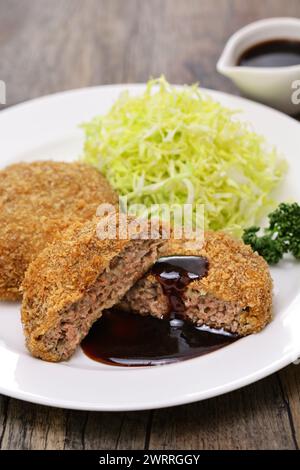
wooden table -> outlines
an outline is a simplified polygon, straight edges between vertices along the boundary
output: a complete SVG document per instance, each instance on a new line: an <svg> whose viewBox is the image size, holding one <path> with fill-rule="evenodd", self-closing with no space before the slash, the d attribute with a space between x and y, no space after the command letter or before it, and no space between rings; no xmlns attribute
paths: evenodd
<svg viewBox="0 0 300 470"><path fill-rule="evenodd" d="M192 83L198 80L204 86L235 93L236 89L229 81L216 73L215 65L225 42L229 35L246 23L269 16L300 16L300 0L127 0L0 0L0 78L7 83L7 106L42 95L68 89L110 83L146 82L149 77L165 74L169 81L176 83ZM106 413L68 411L39 406L0 396L0 444L2 449L264 449L297 449L300 443L300 366L291 365L280 372L244 389L207 401L174 408L142 412Z"/></svg>

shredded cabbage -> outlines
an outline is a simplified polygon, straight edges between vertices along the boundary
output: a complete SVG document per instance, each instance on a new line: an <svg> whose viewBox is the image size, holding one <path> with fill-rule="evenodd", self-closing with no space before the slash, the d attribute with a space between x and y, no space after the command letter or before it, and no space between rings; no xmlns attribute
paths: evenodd
<svg viewBox="0 0 300 470"><path fill-rule="evenodd" d="M237 112L228 109L201 92L197 85L174 88L162 77L148 82L145 92L137 96L130 96L128 92L123 92L106 115L95 117L91 122L84 124L85 138L83 161L97 167L107 178L113 187L121 195L127 195L130 204L144 204L148 207L153 204L172 203L183 203L205 204L205 227L214 230L224 230L240 235L242 228L257 223L274 205L270 193L283 177L286 163L278 157L276 150L267 146L264 138L252 131L249 125L236 119Z"/></svg>

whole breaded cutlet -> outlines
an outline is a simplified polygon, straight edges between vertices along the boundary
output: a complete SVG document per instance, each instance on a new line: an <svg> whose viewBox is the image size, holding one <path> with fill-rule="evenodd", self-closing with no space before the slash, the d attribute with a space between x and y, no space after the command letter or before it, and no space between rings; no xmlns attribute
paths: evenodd
<svg viewBox="0 0 300 470"><path fill-rule="evenodd" d="M83 224L76 224L66 230L60 239L48 245L31 264L26 273L23 286L22 320L27 347L34 356L49 361L57 361L68 359L73 353L92 325L101 315L103 310L110 308L121 300L125 294L147 271L160 256L166 241L161 239L134 239L133 237L124 239L118 237L118 229L115 239L99 239L97 232L98 218ZM148 223L140 233L147 233Z"/></svg>
<svg viewBox="0 0 300 470"><path fill-rule="evenodd" d="M264 259L242 242L234 239L222 232L206 232L202 248L187 249L185 243L178 240L170 241L167 250L167 255L190 255L207 257L208 263L208 274L200 279L191 282L185 290L182 297L185 305L185 315L194 323L200 325L206 325L213 328L222 328L230 332L242 335L246 335L260 331L272 319L272 281L268 266ZM169 313L169 304L161 286L154 274L148 273L127 293L119 307L144 315L152 315L159 318L165 318Z"/></svg>
<svg viewBox="0 0 300 470"><path fill-rule="evenodd" d="M12 165L0 171L0 299L13 300L20 298L20 286L23 280L25 271L30 263L45 247L49 243L59 236L69 226L76 221L83 222L95 216L98 205L104 202L117 203L117 196L101 173L95 169L85 164L48 161L41 161L33 163L21 163Z"/></svg>

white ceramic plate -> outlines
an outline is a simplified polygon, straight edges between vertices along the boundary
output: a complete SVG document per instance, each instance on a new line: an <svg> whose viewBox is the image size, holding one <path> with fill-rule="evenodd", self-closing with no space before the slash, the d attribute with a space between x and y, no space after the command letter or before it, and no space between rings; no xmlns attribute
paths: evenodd
<svg viewBox="0 0 300 470"><path fill-rule="evenodd" d="M107 366L88 359L79 349L70 361L57 364L47 363L30 356L24 346L19 314L20 304L0 303L1 330L0 335L0 392L10 396L37 403L68 408L91 410L136 410L170 406L205 399L239 388L264 377L294 361L300 354L300 263L285 261L272 270L275 288L275 319L263 332L240 340L216 352L180 363L150 368L123 368ZM46 97L13 107L0 113L0 134L1 168L13 162L42 159L73 160L81 153L83 137L78 125L96 115L107 111L122 90L129 89L133 93L140 93L142 85L120 85L77 90ZM299 173L300 169L300 124L276 111L240 98L213 91L207 91L217 100L229 107L242 109L244 118L252 123L255 130L264 135L283 152L288 160L290 169L278 199L290 196L300 201Z"/></svg>

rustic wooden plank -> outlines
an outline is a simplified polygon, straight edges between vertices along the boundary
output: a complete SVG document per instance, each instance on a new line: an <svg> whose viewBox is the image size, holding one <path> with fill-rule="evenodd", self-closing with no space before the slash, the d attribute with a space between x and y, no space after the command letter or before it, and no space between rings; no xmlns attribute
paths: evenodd
<svg viewBox="0 0 300 470"><path fill-rule="evenodd" d="M65 411L53 408L40 406L17 400L10 399L6 413L5 424L1 442L1 449L53 449L63 449L65 436Z"/></svg>
<svg viewBox="0 0 300 470"><path fill-rule="evenodd" d="M91 0L87 3L80 0L30 0L26 3L15 0L1 0L0 5L0 19L1 79L6 82L8 105L45 94L68 89L103 83L124 81L123 68L134 22L136 18L137 4L136 0L121 2L113 0L109 2Z"/></svg>
<svg viewBox="0 0 300 470"><path fill-rule="evenodd" d="M64 449L67 450L73 449L80 450L84 450L84 438L83 438L88 417L88 412L78 411L65 411L66 417L66 423L65 440Z"/></svg>
<svg viewBox="0 0 300 470"><path fill-rule="evenodd" d="M10 399L7 397L0 395L0 449L1 447L1 446L6 427L7 417L8 404Z"/></svg>
<svg viewBox="0 0 300 470"><path fill-rule="evenodd" d="M237 449L295 449L295 444L290 426L288 412L283 401L275 375L260 382L233 393L203 402L177 408L155 411L154 414L150 441L149 445L150 449Z"/></svg>
<svg viewBox="0 0 300 470"><path fill-rule="evenodd" d="M232 32L247 22L266 16L268 11L276 15L299 15L300 7L297 0L278 1L274 0L263 2L256 0L247 3L236 0L219 0L217 4L207 0L145 0L141 2L134 0L121 1L89 0L88 4L79 0L29 0L25 3L18 0L1 0L0 5L0 23L1 77L7 84L8 103L12 104L44 94L71 88L106 83L146 81L150 75L158 76L164 72L170 81L181 83L199 81L205 86L230 91L237 91L230 81L216 73L215 64L227 39Z"/></svg>
<svg viewBox="0 0 300 470"><path fill-rule="evenodd" d="M116 449L121 450L144 449L146 430L149 417L149 412L132 412L130 413L90 413L88 419L84 434L85 449Z"/></svg>
<svg viewBox="0 0 300 470"><path fill-rule="evenodd" d="M299 449L300 449L300 364L298 365L291 365L281 371L278 375L280 379L285 401L290 413L290 418L292 431L294 435L294 439Z"/></svg>
<svg viewBox="0 0 300 470"><path fill-rule="evenodd" d="M143 449L145 445L145 436L149 413L148 412L118 413L105 413L95 412L91 413L72 411L68 412L65 441L65 449L90 450L102 448L103 450L110 449L128 450L135 449Z"/></svg>

